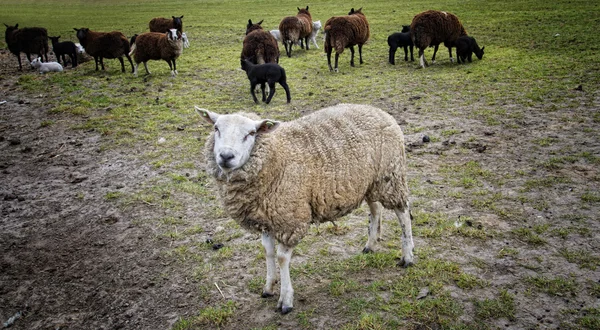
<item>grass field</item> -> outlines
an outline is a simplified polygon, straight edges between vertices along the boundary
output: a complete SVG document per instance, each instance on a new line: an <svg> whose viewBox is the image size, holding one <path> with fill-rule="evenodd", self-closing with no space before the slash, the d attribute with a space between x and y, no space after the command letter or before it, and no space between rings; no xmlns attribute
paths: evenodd
<svg viewBox="0 0 600 330"><path fill-rule="evenodd" d="M101 137L100 155L123 154L121 161L149 168L152 174L139 180L123 177L127 190L105 188L100 202L118 206L133 227L149 230L150 245L158 249L165 269L151 269L162 286L192 283L183 308L153 301L148 313L163 309L174 311L177 320L164 318L159 328L288 329L338 328L363 329L600 328L599 286L600 140L600 3L589 1L371 1L357 4L338 0L310 3L259 1L2 1L0 23L47 27L49 34L77 42L73 28L87 27L100 31L118 30L129 36L146 31L149 19L159 16L184 15L183 22L191 44L178 61L179 76L171 78L166 62L148 62L152 75L135 77L121 73L118 60L105 60L106 72L95 72L93 61L55 76L16 72L17 62L12 54L0 75L0 83L15 80L16 92L26 95L42 95L47 112L39 120L40 131L49 132L66 123L69 130ZM203 169L202 146L210 128L203 125L193 110L194 105L220 112L250 111L275 120L290 120L336 103L365 103L377 106L392 114L403 128L407 140L416 265L405 270L395 266L400 253L400 230L391 213L385 215L384 239L377 254L359 255L366 239L367 207L363 206L337 225L311 228L311 234L296 248L291 268L296 298L294 313L284 316L274 313L276 299L260 300L265 271L264 256L258 236L248 234L223 213ZM339 73L329 73L320 35L320 49L294 50L293 58L287 58L282 45L280 64L286 69L293 102L287 104L280 86L270 105L252 103L246 74L240 69L239 58L247 20L262 21L264 29L276 29L280 20L308 4L313 20L323 21L362 6L371 28L371 39L363 48L364 65L349 66L349 50L340 56ZM414 15L430 8L454 13L486 52L484 58L465 65L450 63L446 48L440 47L435 64L421 70L416 62L403 62L403 51L398 49L395 66L388 64L387 36L411 21ZM89 199L87 191L72 191L73 204ZM15 311L0 308L0 316L7 320ZM88 324L85 318L71 322L73 329ZM206 238L226 247L214 252ZM423 135L429 135L431 143L421 143ZM8 122L9 114L3 113L1 122Z"/></svg>

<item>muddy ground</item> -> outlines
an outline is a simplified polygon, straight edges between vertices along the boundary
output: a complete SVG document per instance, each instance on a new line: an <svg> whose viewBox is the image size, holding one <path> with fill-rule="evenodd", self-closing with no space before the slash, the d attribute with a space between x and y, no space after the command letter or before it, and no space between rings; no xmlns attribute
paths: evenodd
<svg viewBox="0 0 600 330"><path fill-rule="evenodd" d="M11 326L16 329L168 329L181 317L193 317L207 301L222 299L213 286L208 298L200 296L197 282L188 278L190 271L167 254L174 242L157 235L152 226L140 225L140 219L151 219L163 210L142 203L125 208L104 197L110 191L134 192L161 173L135 156L135 151L102 147L102 136L94 131L74 130L69 115L50 113L42 95L23 91L16 83L19 75L13 68L3 68L0 99L0 134L0 321L5 322L18 313L22 313ZM414 109L408 99L406 108L380 101L379 107L387 107L403 127L412 122L427 122L425 131L407 135L412 181L420 186L414 190L434 192L417 194L412 201L425 206L423 211L447 213L453 219L468 216L491 231L507 233L481 241L460 237L430 239L414 235L417 248L427 246L435 248L440 257L460 264L463 269L493 284L467 295L457 288L450 289L454 298L462 302L466 309L462 317L467 322L474 320L472 299L494 298L498 287L508 288L516 301L516 319L490 319L488 326L502 328L559 328L563 320L577 325L578 311L600 307L597 287L600 282L600 272L565 260L558 252L565 248L586 250L596 259L600 250L597 196L600 176L598 162L579 159L556 170L538 167L541 162L563 152L570 154L585 152L600 158L599 117L600 95L596 95L594 102L552 112L530 111L517 118L509 118L500 126L481 125L481 121L459 118L454 122L427 120L428 115ZM504 212L516 211L526 217L516 220L464 203L457 203L443 192L451 188L444 184L443 166L465 163L470 160L477 161L499 178L506 177L506 182L496 191L507 197L518 196L526 180L559 175L570 180L524 193L532 200L546 203L536 208L515 198L505 198L501 207ZM297 315L280 316L273 311L277 299L263 301L243 284L263 265L253 266L250 273L245 265L254 264L257 252L227 263L228 271L216 276L231 285L221 287L224 296L237 302L236 314L222 327L229 329L250 329L274 324L283 329L299 327ZM314 278L297 278L296 313L303 311L303 304L318 308L310 313L309 328L335 328L345 324L338 301L311 288ZM361 246L350 243L365 236L364 214L349 216L350 234L327 237L330 252L344 258L357 254ZM578 286L577 293L565 296L534 292L521 280L529 275L574 278ZM545 234L545 245L533 245L510 233L514 229L545 224L552 228L588 228L569 232L566 238ZM187 211L205 231L193 238L202 241L222 228L203 217L203 205ZM429 143L422 143L423 134L433 135L451 127L460 130L452 137ZM232 241L259 245L258 235L245 234ZM534 142L541 138L551 138L553 155ZM517 256L501 258L497 255L505 246L519 251ZM310 251L295 256L292 266L308 262ZM584 119L578 123L563 120L574 114ZM363 275L359 282L378 275L375 270ZM587 193L593 201L584 204L580 197ZM585 91L568 91L576 99ZM53 126L41 125L47 119L53 120ZM480 260L484 265L475 268L473 260ZM394 273L401 277L403 269L393 269ZM514 175L516 170L522 170L523 178ZM509 121L520 121L512 129ZM398 240L387 233L386 240ZM576 311L565 315L566 309Z"/></svg>

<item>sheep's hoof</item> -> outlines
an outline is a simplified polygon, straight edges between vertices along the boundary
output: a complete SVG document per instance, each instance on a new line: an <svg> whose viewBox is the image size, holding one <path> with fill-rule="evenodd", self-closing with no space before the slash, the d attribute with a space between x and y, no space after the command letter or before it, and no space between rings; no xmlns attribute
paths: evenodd
<svg viewBox="0 0 600 330"><path fill-rule="evenodd" d="M261 295L262 298L268 298L273 296L274 295L273 293L265 292L263 291Z"/></svg>
<svg viewBox="0 0 600 330"><path fill-rule="evenodd" d="M398 266L405 268L406 268L413 265L415 263L413 262L407 262L403 256L398 262L397 265Z"/></svg>
<svg viewBox="0 0 600 330"><path fill-rule="evenodd" d="M363 254L374 253L374 252L371 248L367 247L363 248L362 252Z"/></svg>
<svg viewBox="0 0 600 330"><path fill-rule="evenodd" d="M281 310L281 314L284 315L290 313L293 309L293 307L287 306L282 306Z"/></svg>

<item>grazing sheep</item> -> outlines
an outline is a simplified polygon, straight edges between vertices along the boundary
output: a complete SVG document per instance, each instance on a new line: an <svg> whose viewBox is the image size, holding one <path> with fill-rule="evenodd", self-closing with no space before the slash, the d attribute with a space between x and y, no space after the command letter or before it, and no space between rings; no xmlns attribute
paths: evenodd
<svg viewBox="0 0 600 330"><path fill-rule="evenodd" d="M370 36L370 31L368 22L360 7L356 12L353 7L347 16L330 17L325 24L325 31L326 35L325 40L324 49L327 54L328 64L330 71L334 70L331 65L331 53L334 48L336 50L335 61L335 72L338 72L338 61L339 55L344 52L344 48L350 48L351 54L351 59L350 64L354 68L354 45L358 45L360 64L363 64L362 53L362 45L366 43Z"/></svg>
<svg viewBox="0 0 600 330"><path fill-rule="evenodd" d="M66 67L67 62L66 61L65 55L68 55L71 60L72 66L74 68L78 66L77 49L76 44L70 41L59 42L60 36L55 37L49 37L52 43L53 51L58 60L59 64L62 57L63 65Z"/></svg>
<svg viewBox="0 0 600 330"><path fill-rule="evenodd" d="M254 64L274 63L278 63L280 54L277 41L272 34L264 30L261 25L263 20L255 24L249 19L247 24L246 35L243 41L243 47L241 55L241 62L245 59L251 59Z"/></svg>
<svg viewBox="0 0 600 330"><path fill-rule="evenodd" d="M431 63L435 63L435 57L440 43L443 43L448 48L451 62L453 62L452 51L453 43L460 37L468 34L459 19L453 14L441 11L429 10L416 15L413 19L410 27L411 37L415 47L419 48L420 65L423 69L427 64L424 55L424 50L428 47L434 46L434 52Z"/></svg>
<svg viewBox="0 0 600 330"><path fill-rule="evenodd" d="M465 59L468 59L469 62L472 62L472 55L474 52L478 59L481 60L484 54L484 46L480 49L475 39L475 38L467 36L462 36L457 39L455 43L457 56L457 61L460 65L460 62L465 63Z"/></svg>
<svg viewBox="0 0 600 330"><path fill-rule="evenodd" d="M30 64L39 71L40 74L44 74L50 72L62 72L63 68L60 63L56 62L42 62L40 58L35 58Z"/></svg>
<svg viewBox="0 0 600 330"><path fill-rule="evenodd" d="M279 30L281 34L281 40L285 48L287 56L291 58L293 44L298 44L298 41L303 49L306 43L306 49L309 50L309 38L312 32L312 19L308 6L304 9L297 8L299 13L295 16L289 16L283 18L279 25Z"/></svg>
<svg viewBox="0 0 600 330"><path fill-rule="evenodd" d="M411 61L414 61L413 52L413 47L414 47L412 39L410 35L410 25L403 25L403 30L399 33L395 33L389 36L387 41L389 46L389 63L395 66L395 53L398 47L404 47L405 61L408 61L408 50L410 47L410 53Z"/></svg>
<svg viewBox="0 0 600 330"><path fill-rule="evenodd" d="M181 34L181 38L183 42L183 46L184 48L188 48L190 47L190 43L186 33L184 32L182 33Z"/></svg>
<svg viewBox="0 0 600 330"><path fill-rule="evenodd" d="M179 17L172 16L172 19L164 18L160 17L154 18L149 22L149 26L150 32L156 32L165 33L172 29L176 29L179 33L183 33L182 17L184 17L183 15Z"/></svg>
<svg viewBox="0 0 600 330"><path fill-rule="evenodd" d="M88 28L82 28L80 29L74 28L77 33L77 37L80 43L84 48L86 52L94 58L96 66L96 71L98 71L98 65L100 62L102 70L105 70L103 62L103 58L113 59L114 58L118 58L121 64L122 72L125 72L123 57L124 55L129 61L133 70L133 64L129 54L130 47L129 42L125 36L120 31L104 32L100 32L92 31Z"/></svg>
<svg viewBox="0 0 600 330"><path fill-rule="evenodd" d="M351 212L366 201L370 209L368 242L362 252L372 252L381 231L381 206L395 211L402 229L402 258L399 264L406 266L413 264L413 245L406 174L407 170L403 133L395 119L384 111L368 105L338 104L293 121L283 123L246 114L221 115L196 107L201 116L214 126L214 132L208 137L205 147L206 170L214 179L225 211L244 228L262 234L262 243L266 251L267 275L262 297L272 296L276 275L275 259L279 260L281 289L278 307L284 315L293 309L293 290L290 278L289 267L293 249L306 234L311 224L332 221ZM275 239L279 242L276 254Z"/></svg>
<svg viewBox="0 0 600 330"><path fill-rule="evenodd" d="M137 77L137 67L142 61L148 75L150 72L147 66L147 62L150 60L164 60L168 63L171 70L171 75L174 76L178 74L176 66L176 60L181 54L183 47L183 42L178 31L175 29L171 29L166 33L150 32L139 34L133 41L132 48L129 55L133 55L135 63L133 75Z"/></svg>
<svg viewBox="0 0 600 330"><path fill-rule="evenodd" d="M19 66L19 70L22 70L22 65L20 55L21 52L25 53L28 61L31 62L31 54L34 54L48 62L47 53L49 48L48 45L48 36L46 28L35 27L19 29L17 23L15 26L11 26L4 24L6 27L5 36L5 40L10 52L17 56Z"/></svg>
<svg viewBox="0 0 600 330"><path fill-rule="evenodd" d="M275 83L279 83L285 90L287 99L287 103L290 103L291 99L289 88L287 84L285 71L282 67L275 63L254 64L248 59L241 60L241 67L246 72L251 84L251 93L255 103L259 103L255 94L255 89L258 84L260 84L262 92L262 101L269 104L275 92ZM265 83L268 83L269 87L269 96L265 100Z"/></svg>

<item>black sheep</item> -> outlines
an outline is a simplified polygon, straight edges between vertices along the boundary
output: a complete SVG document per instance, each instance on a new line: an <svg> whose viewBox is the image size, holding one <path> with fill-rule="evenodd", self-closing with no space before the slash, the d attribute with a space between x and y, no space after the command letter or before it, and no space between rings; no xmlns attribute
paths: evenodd
<svg viewBox="0 0 600 330"><path fill-rule="evenodd" d="M41 60L43 58L47 63L48 41L48 36L46 28L35 27L19 29L17 23L15 26L11 26L4 24L6 27L5 36L5 40L10 52L17 56L20 71L22 68L20 53L23 51L31 64L31 54L37 54Z"/></svg>
<svg viewBox="0 0 600 330"><path fill-rule="evenodd" d="M457 39L455 43L457 56L457 63L465 63L465 59L468 59L469 62L472 62L472 55L474 52L478 59L481 60L484 54L484 46L480 49L475 39L475 38L467 36L462 36Z"/></svg>
<svg viewBox="0 0 600 330"><path fill-rule="evenodd" d="M410 48L411 61L414 61L413 52L414 45L412 39L410 35L410 25L403 25L403 30L399 33L394 33L388 37L389 53L389 63L395 66L395 53L398 47L404 47L405 61L408 61L408 48Z"/></svg>
<svg viewBox="0 0 600 330"><path fill-rule="evenodd" d="M253 64L249 59L243 59L241 62L242 69L246 72L251 84L250 90L255 103L259 103L254 91L256 86L260 83L262 92L262 101L269 104L275 92L275 82L279 83L285 90L287 99L287 103L290 103L291 99L289 88L286 82L286 76L285 71L282 67L275 63ZM268 83L269 87L269 95L267 99L265 96L265 83Z"/></svg>
<svg viewBox="0 0 600 330"><path fill-rule="evenodd" d="M77 57L77 51L76 47L74 43L70 41L58 42L60 36L56 37L49 37L52 43L53 51L54 52L58 62L60 63L61 57L64 64L62 65L66 67L67 62L66 61L65 55L68 55L70 57L73 69L78 66Z"/></svg>

